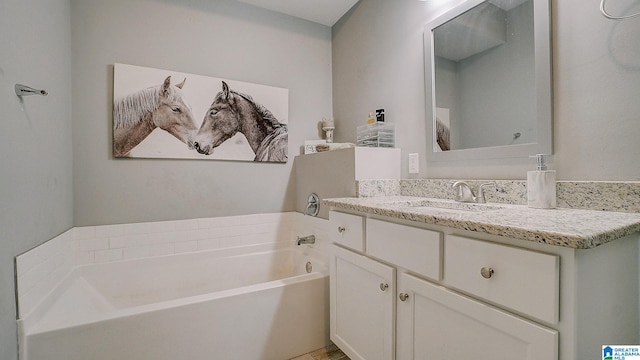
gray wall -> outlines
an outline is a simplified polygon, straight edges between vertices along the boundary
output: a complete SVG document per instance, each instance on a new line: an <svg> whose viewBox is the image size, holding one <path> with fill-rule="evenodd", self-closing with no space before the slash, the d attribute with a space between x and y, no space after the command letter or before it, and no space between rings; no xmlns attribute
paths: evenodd
<svg viewBox="0 0 640 360"><path fill-rule="evenodd" d="M73 122L74 202L75 226L233 215L294 210L295 189L292 168L293 160L304 140L318 138L317 123L323 117L331 116L331 29L324 26L230 0L186 0L180 1L146 0L72 0L71 13L73 53ZM112 66L115 62L225 78L285 88L289 88L289 162L285 164L263 164L225 161L114 159L111 154L111 117L113 73Z"/></svg>
<svg viewBox="0 0 640 360"><path fill-rule="evenodd" d="M606 19L600 14L597 1L586 5L580 0L552 1L554 132L554 160L549 167L558 170L558 180L640 180L638 156L640 149L640 51L637 35L640 31L640 20L617 22ZM409 177L407 169L407 153L420 153L420 178L482 178L525 179L527 171L534 168L530 159L511 159L433 163L426 164L425 115L423 53L423 25L459 2L362 0L332 30L334 115L336 119L336 141L355 141L355 127L365 123L368 112L384 106L387 119L396 123L396 142L403 152L403 177ZM635 0L622 0L611 4L610 11L620 13L640 10L640 5Z"/></svg>
<svg viewBox="0 0 640 360"><path fill-rule="evenodd" d="M533 4L529 1L507 12L506 43L485 52L459 61L457 66L459 99L459 115L456 119L457 130L451 125L453 132L458 135L459 144L451 144L454 149L474 148L484 146L502 146L513 142L513 133L518 132L522 133L517 143L535 142L536 108L535 89L533 85L527 86L521 84L535 84L535 76L533 17Z"/></svg>
<svg viewBox="0 0 640 360"><path fill-rule="evenodd" d="M69 0L37 0L17 1L0 1L0 95L0 107L3 113L0 119L0 225L0 358L9 360L17 358L16 316L14 286L14 266L13 257L73 227L72 197L71 110ZM15 82L46 89L49 93L48 97L33 96L25 97L22 103L13 91Z"/></svg>

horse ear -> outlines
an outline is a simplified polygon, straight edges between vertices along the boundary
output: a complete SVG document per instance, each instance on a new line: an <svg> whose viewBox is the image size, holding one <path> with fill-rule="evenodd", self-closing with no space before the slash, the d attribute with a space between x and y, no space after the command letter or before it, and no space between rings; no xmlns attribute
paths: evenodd
<svg viewBox="0 0 640 360"><path fill-rule="evenodd" d="M177 87L181 89L182 89L186 81L186 76L185 78L181 83L174 85Z"/></svg>
<svg viewBox="0 0 640 360"><path fill-rule="evenodd" d="M171 76L168 76L164 81L164 82L161 88L161 92L162 96L168 96L169 92L170 82Z"/></svg>
<svg viewBox="0 0 640 360"><path fill-rule="evenodd" d="M222 81L222 89L224 98L228 100L229 98L229 88L226 82Z"/></svg>

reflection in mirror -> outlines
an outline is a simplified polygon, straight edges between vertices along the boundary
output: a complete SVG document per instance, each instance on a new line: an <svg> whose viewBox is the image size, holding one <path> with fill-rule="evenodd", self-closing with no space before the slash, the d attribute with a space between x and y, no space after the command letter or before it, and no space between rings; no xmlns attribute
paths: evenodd
<svg viewBox="0 0 640 360"><path fill-rule="evenodd" d="M551 153L551 101L549 19L548 0L470 0L449 11L428 25L425 31L426 68L427 88L431 90L429 105L429 134L434 148L429 150L431 160L494 158L527 156L536 153Z"/></svg>

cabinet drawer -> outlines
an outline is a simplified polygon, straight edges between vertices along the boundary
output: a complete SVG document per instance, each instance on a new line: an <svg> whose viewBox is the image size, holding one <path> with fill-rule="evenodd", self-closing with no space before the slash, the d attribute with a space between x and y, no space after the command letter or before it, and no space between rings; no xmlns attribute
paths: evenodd
<svg viewBox="0 0 640 360"><path fill-rule="evenodd" d="M330 211L330 217L329 221L330 225L329 232L333 241L337 244L362 252L364 251L364 218L360 216L343 213L334 211Z"/></svg>
<svg viewBox="0 0 640 360"><path fill-rule="evenodd" d="M559 258L556 256L508 246L451 235L448 235L445 240L444 280L448 285L514 310L553 324L558 323L559 303Z"/></svg>
<svg viewBox="0 0 640 360"><path fill-rule="evenodd" d="M437 280L441 280L441 264L442 234L439 232L403 225L368 218L366 226L366 254L388 262L429 278Z"/></svg>

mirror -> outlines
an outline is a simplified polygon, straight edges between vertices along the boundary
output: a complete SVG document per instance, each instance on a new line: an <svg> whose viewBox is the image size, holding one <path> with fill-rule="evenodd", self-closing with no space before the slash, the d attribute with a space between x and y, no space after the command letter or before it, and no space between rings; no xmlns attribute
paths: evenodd
<svg viewBox="0 0 640 360"><path fill-rule="evenodd" d="M428 161L487 159L514 157L526 157L537 153L552 154L551 52L549 0L468 0L425 25L425 67L427 98Z"/></svg>

